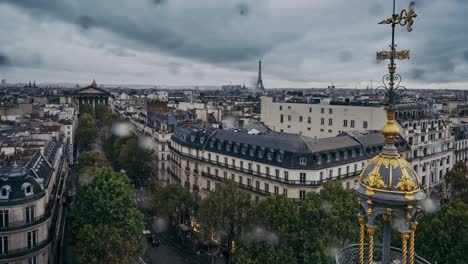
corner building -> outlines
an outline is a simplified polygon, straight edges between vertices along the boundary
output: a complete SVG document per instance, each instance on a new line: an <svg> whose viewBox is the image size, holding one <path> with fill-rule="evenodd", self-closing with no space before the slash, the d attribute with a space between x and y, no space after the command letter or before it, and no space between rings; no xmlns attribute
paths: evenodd
<svg viewBox="0 0 468 264"><path fill-rule="evenodd" d="M206 196L209 191L213 191L218 183L225 180L232 180L241 188L249 191L254 199L258 201L261 197L283 194L292 199L304 199L307 192L320 190L326 181L340 179L343 183L344 188L349 189L353 188L355 181L368 159L372 158L380 152L385 144L383 137L378 131L360 132L351 132L332 138L314 139L296 134L283 133L270 131L258 134L251 134L247 131L239 130L224 130L205 127L200 123L182 122L176 127L171 139L170 152L170 166L168 170L174 182L178 182L191 191L199 192L202 197ZM398 139L396 144L399 151L404 155L408 155L408 147L403 139Z"/></svg>

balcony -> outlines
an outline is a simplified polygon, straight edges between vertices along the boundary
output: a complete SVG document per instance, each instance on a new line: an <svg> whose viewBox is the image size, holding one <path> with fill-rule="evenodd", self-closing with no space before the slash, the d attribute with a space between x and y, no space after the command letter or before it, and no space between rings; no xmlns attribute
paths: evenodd
<svg viewBox="0 0 468 264"><path fill-rule="evenodd" d="M0 260L11 259L20 257L25 256L32 253L37 252L47 247L51 244L53 240L53 236L50 236L50 238L44 241L40 242L36 244L32 247L28 247L10 250L5 254L0 255Z"/></svg>
<svg viewBox="0 0 468 264"><path fill-rule="evenodd" d="M192 184L194 185L192 187L193 191L198 192L200 191L200 189L199 185Z"/></svg>
<svg viewBox="0 0 468 264"><path fill-rule="evenodd" d="M359 263L359 244L353 244L341 249L336 256L335 260L337 264L352 264ZM400 248L390 247L390 259L389 264L398 264L402 263L402 252ZM378 244L374 246L374 255L373 259L374 263L381 263L383 256L383 246ZM414 259L414 264L430 264L430 262L415 254ZM364 244L365 259L367 264L368 244Z"/></svg>
<svg viewBox="0 0 468 264"><path fill-rule="evenodd" d="M0 227L0 232L12 231L26 228L34 226L42 223L46 221L50 218L51 214L51 209L52 208L48 207L43 215L39 216L36 216L33 221L25 222L27 221L8 222L8 226Z"/></svg>

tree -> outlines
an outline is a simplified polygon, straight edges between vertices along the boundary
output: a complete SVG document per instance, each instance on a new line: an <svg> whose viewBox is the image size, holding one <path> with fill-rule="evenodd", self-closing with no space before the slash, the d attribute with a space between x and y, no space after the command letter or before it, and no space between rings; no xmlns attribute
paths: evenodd
<svg viewBox="0 0 468 264"><path fill-rule="evenodd" d="M80 104L79 109L80 114L88 114L92 116L94 116L94 109L92 104L87 104L88 103L84 104Z"/></svg>
<svg viewBox="0 0 468 264"><path fill-rule="evenodd" d="M110 127L112 124L112 113L108 106L103 104L99 104L95 106L96 119L100 121L100 125L104 127Z"/></svg>
<svg viewBox="0 0 468 264"><path fill-rule="evenodd" d="M108 162L106 158L101 152L97 151L87 151L81 153L77 165L78 171L84 171L82 170L88 167L94 167L98 168L109 165L108 164Z"/></svg>
<svg viewBox="0 0 468 264"><path fill-rule="evenodd" d="M458 162L445 176L446 180L446 186L449 192L449 196L451 200L461 200L468 204L468 169L466 165L462 162Z"/></svg>
<svg viewBox="0 0 468 264"><path fill-rule="evenodd" d="M76 207L73 213L74 219L73 224L73 228L77 232L79 259L86 263L129 263L142 253L142 247L138 240L144 227L142 213L138 210L134 199L133 188L128 179L125 175L115 173L112 169L108 167L96 169L92 182L89 185L79 186L78 191ZM102 253L102 250L111 247L113 248ZM106 260L115 260L115 262L111 261Z"/></svg>
<svg viewBox="0 0 468 264"><path fill-rule="evenodd" d="M125 169L128 176L137 186L141 186L145 184L149 179L152 174L152 169L149 165L149 159L151 156L151 152L143 149L139 147L137 138L133 136L133 137L127 139L124 144L120 146L120 152L118 158L119 168Z"/></svg>
<svg viewBox="0 0 468 264"><path fill-rule="evenodd" d="M174 218L178 223L183 223L189 220L191 214L197 211L198 207L199 199L195 193L191 193L186 189L179 185L175 184L170 184L163 187L157 186L153 184L154 187L150 190L150 194L152 199L153 204L158 215L163 216L170 218Z"/></svg>
<svg viewBox="0 0 468 264"><path fill-rule="evenodd" d="M91 145L95 142L97 135L96 123L94 119L91 115L87 113L84 113L80 115L79 121L79 125L77 131L77 140L79 144L79 146L83 149L91 149Z"/></svg>
<svg viewBox="0 0 468 264"><path fill-rule="evenodd" d="M230 181L226 181L217 184L215 191L209 193L206 199L202 201L200 208L199 215L201 226L201 232L203 237L207 238L212 232L216 232L220 237L224 232L227 243L229 255L231 251L232 242L234 238L239 236L246 224L248 211L251 207L251 195L244 191L238 189L234 182Z"/></svg>
<svg viewBox="0 0 468 264"><path fill-rule="evenodd" d="M261 201L249 211L248 218L248 227L241 237L239 243L239 249L235 259L237 263L292 263L297 262L297 251L295 252L299 243L298 239L299 221L299 207L286 197L282 196L272 196Z"/></svg>
<svg viewBox="0 0 468 264"><path fill-rule="evenodd" d="M437 213L424 215L419 222L420 223L416 230L416 241L415 245L417 254L434 263L468 263L468 254L465 253L468 246L468 204L462 201L454 201Z"/></svg>

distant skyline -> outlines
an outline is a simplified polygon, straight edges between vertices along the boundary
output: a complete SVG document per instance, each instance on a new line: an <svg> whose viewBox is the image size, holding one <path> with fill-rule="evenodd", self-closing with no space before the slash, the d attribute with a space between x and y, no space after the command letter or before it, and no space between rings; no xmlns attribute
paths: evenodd
<svg viewBox="0 0 468 264"><path fill-rule="evenodd" d="M376 63L375 52L388 49L390 39L390 26L376 24L391 15L391 0L295 0L291 1L269 0L248 1L184 0L0 0L0 78L12 82L61 83L90 83L94 78L99 83L183 86L187 85L218 86L231 83L255 86L258 60L262 59L263 79L266 88L289 87L300 88L325 87L334 83L338 86L364 88L368 85L379 86L381 77L386 71L386 63ZM412 59L398 62L398 71L403 77L403 83L407 88L468 89L468 42L467 27L468 1L460 0L416 1L417 18L410 34L402 27L397 29L397 49L410 49ZM398 11L408 6L410 0L397 0Z"/></svg>

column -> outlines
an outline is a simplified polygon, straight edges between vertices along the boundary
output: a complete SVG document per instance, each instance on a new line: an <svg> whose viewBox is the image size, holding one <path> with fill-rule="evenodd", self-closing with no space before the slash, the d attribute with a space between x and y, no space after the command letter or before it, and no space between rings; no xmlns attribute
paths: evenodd
<svg viewBox="0 0 468 264"><path fill-rule="evenodd" d="M365 221L365 215L359 215L358 218L360 226L359 241L359 264L364 264L364 239Z"/></svg>
<svg viewBox="0 0 468 264"><path fill-rule="evenodd" d="M387 215L383 215L384 222L383 225L383 259L382 263L385 264L389 264L390 262L390 256L391 236L391 215L385 214Z"/></svg>
<svg viewBox="0 0 468 264"><path fill-rule="evenodd" d="M407 264L407 242L409 238L410 237L409 232L401 232L402 244L402 264Z"/></svg>
<svg viewBox="0 0 468 264"><path fill-rule="evenodd" d="M367 225L367 232L369 236L369 243L368 260L368 264L372 264L373 262L373 247L374 235L376 230L375 226L373 226Z"/></svg>
<svg viewBox="0 0 468 264"><path fill-rule="evenodd" d="M411 228L410 241L409 258L409 264L414 264L414 241L415 237L416 223L411 223Z"/></svg>

